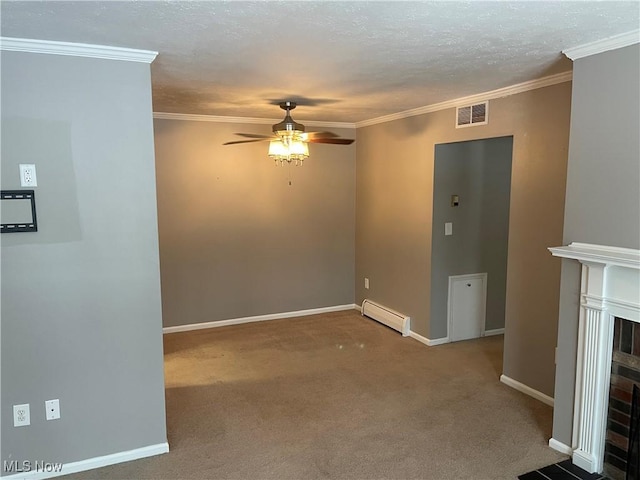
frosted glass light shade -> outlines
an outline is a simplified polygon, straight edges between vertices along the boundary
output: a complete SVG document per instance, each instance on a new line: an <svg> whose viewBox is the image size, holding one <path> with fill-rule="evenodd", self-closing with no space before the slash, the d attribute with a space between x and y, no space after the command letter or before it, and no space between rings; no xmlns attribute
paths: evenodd
<svg viewBox="0 0 640 480"><path fill-rule="evenodd" d="M281 140L271 140L269 146L268 156L274 158L282 158L288 156L288 151L286 147Z"/></svg>
<svg viewBox="0 0 640 480"><path fill-rule="evenodd" d="M291 156L307 158L309 155L308 143L304 142L298 140L296 141L292 141L289 148L289 153Z"/></svg>

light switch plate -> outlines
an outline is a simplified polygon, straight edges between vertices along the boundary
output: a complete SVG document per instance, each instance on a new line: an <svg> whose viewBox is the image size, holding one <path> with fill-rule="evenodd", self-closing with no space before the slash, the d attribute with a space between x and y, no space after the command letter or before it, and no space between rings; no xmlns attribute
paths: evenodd
<svg viewBox="0 0 640 480"><path fill-rule="evenodd" d="M452 235L452 222L446 222L445 225L445 235L448 236Z"/></svg>
<svg viewBox="0 0 640 480"><path fill-rule="evenodd" d="M45 401L46 416L46 420L54 420L60 418L60 412L59 399L49 400Z"/></svg>

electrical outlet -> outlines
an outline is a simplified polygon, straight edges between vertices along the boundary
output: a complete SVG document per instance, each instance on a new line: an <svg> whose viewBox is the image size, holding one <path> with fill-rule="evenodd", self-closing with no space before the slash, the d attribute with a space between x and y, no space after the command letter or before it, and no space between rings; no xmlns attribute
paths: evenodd
<svg viewBox="0 0 640 480"><path fill-rule="evenodd" d="M20 176L20 182L22 187L33 187L37 186L36 169L35 164L19 164Z"/></svg>
<svg viewBox="0 0 640 480"><path fill-rule="evenodd" d="M45 401L46 420L54 420L60 418L60 412L59 399L54 399L52 400Z"/></svg>
<svg viewBox="0 0 640 480"><path fill-rule="evenodd" d="M20 405L13 405L14 421L14 427L25 426L30 425L30 409L29 404L24 404Z"/></svg>
<svg viewBox="0 0 640 480"><path fill-rule="evenodd" d="M364 285L365 289L369 289L369 279L365 277L364 280Z"/></svg>

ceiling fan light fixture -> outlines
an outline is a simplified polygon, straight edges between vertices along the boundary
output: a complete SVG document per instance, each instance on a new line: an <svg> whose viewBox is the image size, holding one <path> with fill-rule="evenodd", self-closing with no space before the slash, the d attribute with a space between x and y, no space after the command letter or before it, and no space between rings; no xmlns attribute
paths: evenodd
<svg viewBox="0 0 640 480"><path fill-rule="evenodd" d="M296 102L286 101L279 104L280 108L286 111L283 121L272 126L273 136L249 133L236 133L247 140L239 140L223 143L229 145L269 141L268 156L273 159L277 165L291 164L302 165L304 160L309 157L309 148L308 143L321 143L347 145L353 143L354 139L342 139L336 134L327 131L305 132L305 126L294 121L290 115L290 111L296 107Z"/></svg>
<svg viewBox="0 0 640 480"><path fill-rule="evenodd" d="M309 156L308 143L298 140L292 140L288 142L280 140L271 140L269 146L268 156L274 159L276 165L284 165L285 163L289 163L295 162L295 165L302 165L304 160Z"/></svg>

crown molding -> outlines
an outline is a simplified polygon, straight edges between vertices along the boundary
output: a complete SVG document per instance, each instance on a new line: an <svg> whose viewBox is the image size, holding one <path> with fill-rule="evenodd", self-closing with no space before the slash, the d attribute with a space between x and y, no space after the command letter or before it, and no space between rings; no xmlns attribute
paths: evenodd
<svg viewBox="0 0 640 480"><path fill-rule="evenodd" d="M545 77L486 92L425 106L354 123L357 128L368 126L419 115L434 112L451 108L479 103L489 100L508 96L561 83L567 82L572 80L572 71L569 71Z"/></svg>
<svg viewBox="0 0 640 480"><path fill-rule="evenodd" d="M210 122L219 123L238 123L261 124L271 124L279 122L280 120L261 118L219 116L200 114L188 114L164 112L153 112L153 118L156 119L190 121Z"/></svg>
<svg viewBox="0 0 640 480"><path fill-rule="evenodd" d="M563 50L562 53L570 59L574 61L578 59L612 50L613 50L640 43L640 29L636 29L636 30L603 39L579 46L574 47Z"/></svg>
<svg viewBox="0 0 640 480"><path fill-rule="evenodd" d="M283 119L271 119L263 118L241 117L215 116L211 115L195 114L169 113L167 112L153 112L153 118L157 119L189 121L215 122L220 123L235 123L258 124L267 124L271 125L279 122ZM304 126L355 129L357 124L344 122L305 121L303 119Z"/></svg>
<svg viewBox="0 0 640 480"><path fill-rule="evenodd" d="M152 51L108 46L87 44L41 40L17 38L5 37L0 37L0 50L9 51L73 56L128 61L146 63L151 63L157 56L159 52Z"/></svg>

